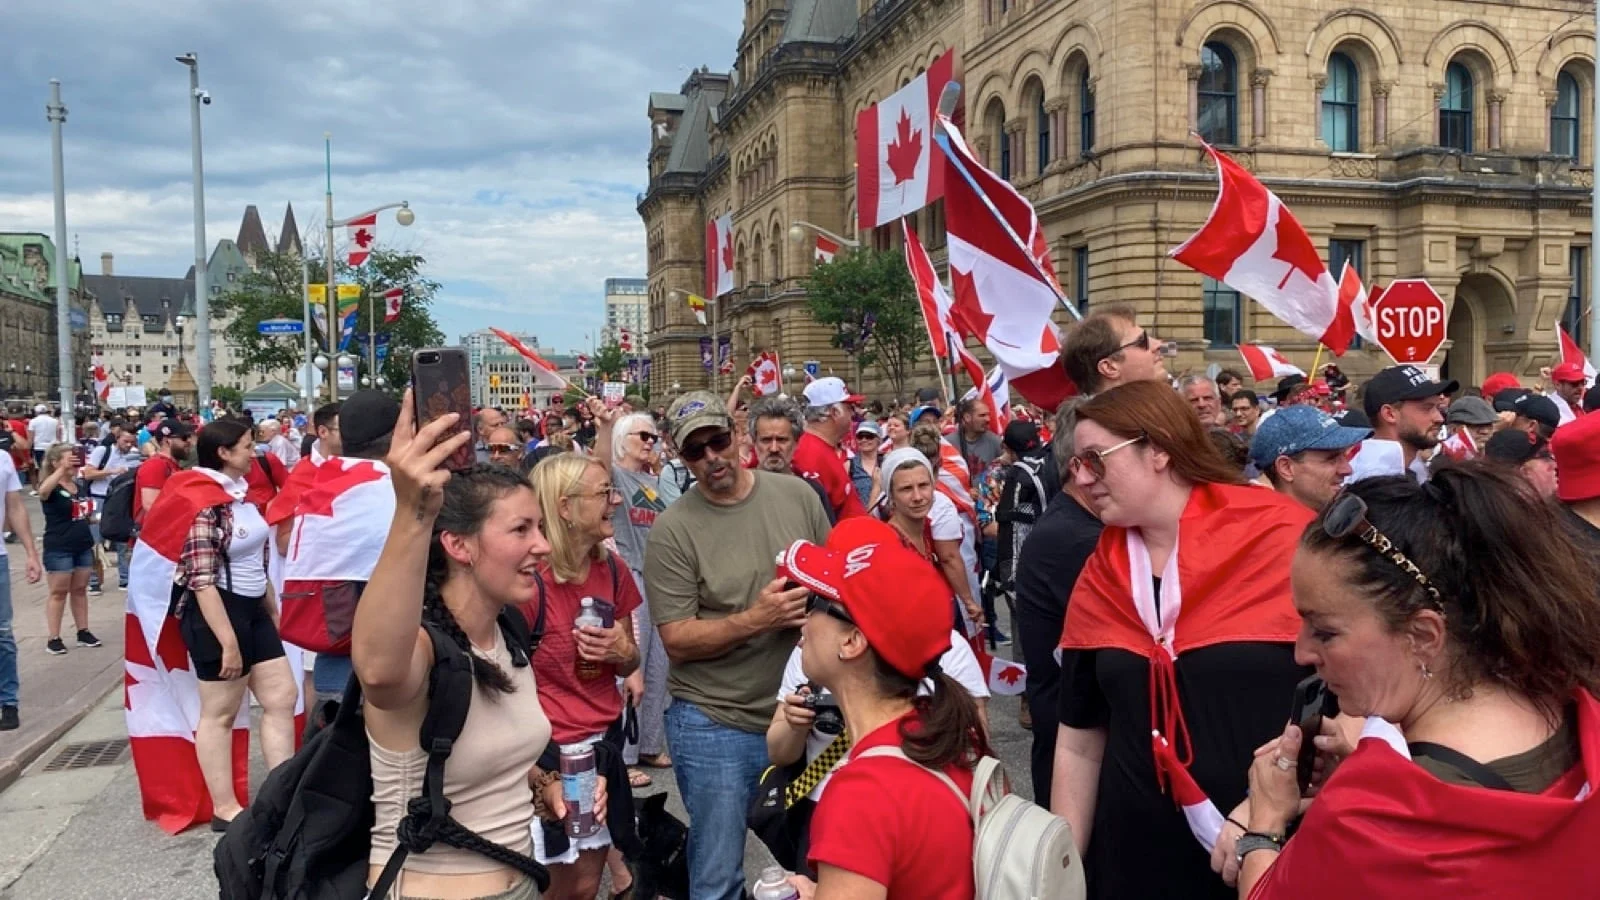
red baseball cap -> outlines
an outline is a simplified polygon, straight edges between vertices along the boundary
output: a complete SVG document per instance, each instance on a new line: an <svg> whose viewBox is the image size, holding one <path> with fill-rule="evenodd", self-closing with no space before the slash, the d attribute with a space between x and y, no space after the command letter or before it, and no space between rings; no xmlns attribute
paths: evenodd
<svg viewBox="0 0 1600 900"><path fill-rule="evenodd" d="M1482 384L1482 395L1486 398L1492 399L1506 389L1521 388L1521 383L1516 375L1506 372L1499 372L1489 376Z"/></svg>
<svg viewBox="0 0 1600 900"><path fill-rule="evenodd" d="M823 545L797 540L778 557L778 573L843 606L878 656L903 675L919 679L926 675L928 667L950 649L953 620L952 592L939 571L926 559L906 548L892 527L875 519L858 516L839 522Z"/></svg>
<svg viewBox="0 0 1600 900"><path fill-rule="evenodd" d="M1559 383L1587 383L1587 377L1582 366L1574 362L1564 362L1554 367L1552 371L1552 381Z"/></svg>
<svg viewBox="0 0 1600 900"><path fill-rule="evenodd" d="M1557 497L1564 502L1575 502L1600 497L1600 414L1588 414L1558 428L1549 444L1556 462L1558 481Z"/></svg>

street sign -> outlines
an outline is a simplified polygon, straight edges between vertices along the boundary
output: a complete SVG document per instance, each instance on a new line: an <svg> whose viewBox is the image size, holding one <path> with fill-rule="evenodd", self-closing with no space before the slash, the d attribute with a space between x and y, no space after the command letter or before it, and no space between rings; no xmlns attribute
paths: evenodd
<svg viewBox="0 0 1600 900"><path fill-rule="evenodd" d="M1435 290L1424 279L1402 279L1392 282L1372 299L1374 326L1379 344L1397 364L1420 364L1427 363L1446 339L1446 305Z"/></svg>
<svg viewBox="0 0 1600 900"><path fill-rule="evenodd" d="M258 324L258 333L265 335L280 335L301 334L304 330L304 323L299 320L283 318L261 320Z"/></svg>

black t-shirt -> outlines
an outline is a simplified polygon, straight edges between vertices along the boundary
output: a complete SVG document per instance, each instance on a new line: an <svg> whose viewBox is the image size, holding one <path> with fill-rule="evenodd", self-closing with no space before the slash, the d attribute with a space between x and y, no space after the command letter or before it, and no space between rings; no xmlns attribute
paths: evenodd
<svg viewBox="0 0 1600 900"><path fill-rule="evenodd" d="M1564 516L1581 545L1593 555L1600 559L1600 529L1584 519L1567 506L1562 506Z"/></svg>
<svg viewBox="0 0 1600 900"><path fill-rule="evenodd" d="M89 521L93 503L87 498L77 499L73 493L65 488L58 486L41 503L45 524L43 539L44 552L79 552L92 548L93 540Z"/></svg>
<svg viewBox="0 0 1600 900"><path fill-rule="evenodd" d="M1210 856L1194 837L1179 806L1158 784L1152 755L1149 659L1124 650L1063 651L1059 713L1062 724L1077 728L1107 727L1108 738L1101 766L1091 839L1085 861L1090 898L1209 898L1233 900L1238 894L1210 870ZM1189 773L1225 816L1245 797L1254 749L1281 733L1292 706L1294 685L1311 670L1294 664L1291 644L1241 642L1216 645L1184 652L1175 662L1179 695L1194 753Z"/></svg>

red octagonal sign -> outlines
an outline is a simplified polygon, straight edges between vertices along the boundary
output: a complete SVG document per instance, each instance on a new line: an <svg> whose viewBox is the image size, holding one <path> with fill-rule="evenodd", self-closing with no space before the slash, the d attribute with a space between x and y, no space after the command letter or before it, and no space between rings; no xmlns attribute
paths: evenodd
<svg viewBox="0 0 1600 900"><path fill-rule="evenodd" d="M1380 345L1397 364L1426 364L1444 342L1446 334L1446 307L1444 301L1424 279L1397 279L1371 299L1373 324Z"/></svg>

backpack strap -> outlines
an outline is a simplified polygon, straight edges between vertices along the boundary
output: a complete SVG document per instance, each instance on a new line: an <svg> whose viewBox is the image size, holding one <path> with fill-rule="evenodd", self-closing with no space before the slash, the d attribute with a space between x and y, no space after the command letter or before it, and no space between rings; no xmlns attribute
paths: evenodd
<svg viewBox="0 0 1600 900"><path fill-rule="evenodd" d="M979 794L975 793L972 799L956 785L954 781L945 773L923 765L909 758L900 747L891 745L871 747L855 755L851 761L867 758L878 757L899 759L926 772L940 781L952 792L976 822L977 803L973 802ZM976 793L980 781L975 777L974 788Z"/></svg>
<svg viewBox="0 0 1600 900"><path fill-rule="evenodd" d="M1440 744L1428 742L1410 742L1408 748L1414 760L1418 756L1429 758L1443 764L1453 767L1478 785L1488 789L1514 792L1515 788L1502 776L1485 765L1453 749Z"/></svg>

